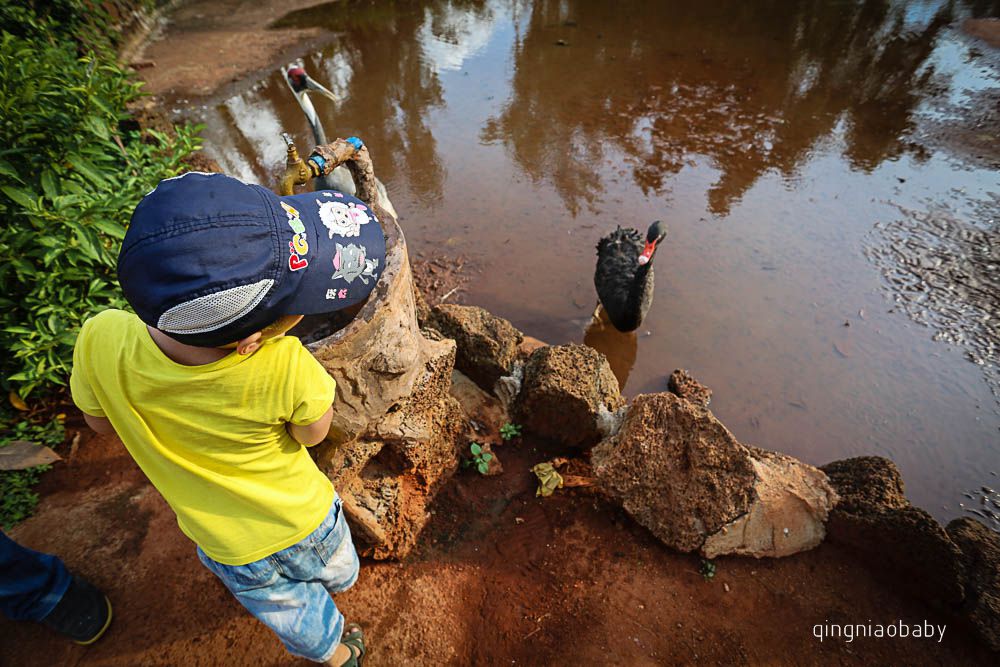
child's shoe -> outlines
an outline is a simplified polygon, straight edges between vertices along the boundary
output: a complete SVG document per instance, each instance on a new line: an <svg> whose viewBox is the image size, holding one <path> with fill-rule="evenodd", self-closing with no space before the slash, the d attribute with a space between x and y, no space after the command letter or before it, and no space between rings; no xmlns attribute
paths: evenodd
<svg viewBox="0 0 1000 667"><path fill-rule="evenodd" d="M109 600L101 591L82 578L73 576L65 594L56 606L41 622L79 644L87 645L92 643L102 636L110 624L112 616L112 608Z"/></svg>

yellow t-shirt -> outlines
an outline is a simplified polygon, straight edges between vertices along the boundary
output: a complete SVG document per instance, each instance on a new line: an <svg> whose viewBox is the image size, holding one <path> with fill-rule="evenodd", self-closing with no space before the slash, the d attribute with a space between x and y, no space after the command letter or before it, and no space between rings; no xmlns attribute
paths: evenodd
<svg viewBox="0 0 1000 667"><path fill-rule="evenodd" d="M268 340L252 355L233 353L208 365L186 366L172 361L160 350L137 315L110 309L86 321L75 345L71 387L74 403L86 414L108 418L133 458L178 516L179 528L211 558L223 564L240 565L255 561L297 543L317 528L329 511L335 494L331 483L311 459L306 448L294 440L286 430L286 422L307 426L322 417L333 402L336 383L294 336Z"/></svg>

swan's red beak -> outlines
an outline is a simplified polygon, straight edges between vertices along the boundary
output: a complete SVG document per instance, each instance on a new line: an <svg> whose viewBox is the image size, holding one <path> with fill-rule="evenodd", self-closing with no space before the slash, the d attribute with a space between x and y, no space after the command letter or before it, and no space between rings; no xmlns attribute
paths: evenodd
<svg viewBox="0 0 1000 667"><path fill-rule="evenodd" d="M649 262L655 250L656 246L656 241L652 242L647 242L645 245L643 250L638 259L639 265L643 265Z"/></svg>

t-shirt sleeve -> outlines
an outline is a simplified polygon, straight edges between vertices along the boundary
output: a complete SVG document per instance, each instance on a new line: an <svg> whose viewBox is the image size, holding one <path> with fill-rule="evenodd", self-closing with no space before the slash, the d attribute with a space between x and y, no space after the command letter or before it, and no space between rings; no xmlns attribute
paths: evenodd
<svg viewBox="0 0 1000 667"><path fill-rule="evenodd" d="M293 392L294 409L289 421L294 425L306 426L319 420L331 406L335 397L336 383L323 366L300 344L297 353L297 370L295 374L296 382Z"/></svg>
<svg viewBox="0 0 1000 667"><path fill-rule="evenodd" d="M81 329L74 347L73 358L73 365L70 380L70 385L72 400L79 409L90 416L99 417L105 417L106 413L101 406L90 382L88 367L92 361L86 353L87 343L91 321L87 320Z"/></svg>

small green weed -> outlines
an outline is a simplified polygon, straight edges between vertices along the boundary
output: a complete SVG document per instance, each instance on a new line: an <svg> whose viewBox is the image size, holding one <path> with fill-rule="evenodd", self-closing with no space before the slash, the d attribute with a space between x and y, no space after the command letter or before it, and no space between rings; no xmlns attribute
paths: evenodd
<svg viewBox="0 0 1000 667"><path fill-rule="evenodd" d="M483 446L473 441L470 445L471 458L466 460L463 464L467 467L474 465L480 474L485 475L489 469L489 463L493 458L492 454L484 451Z"/></svg>
<svg viewBox="0 0 1000 667"><path fill-rule="evenodd" d="M522 425L507 422L500 427L500 434L503 440L508 441L513 439L522 435Z"/></svg>
<svg viewBox="0 0 1000 667"><path fill-rule="evenodd" d="M4 530L8 530L16 524L32 515L38 502L38 495L32 490L42 474L50 469L51 465L44 465L24 470L16 471L0 471L0 525Z"/></svg>
<svg viewBox="0 0 1000 667"><path fill-rule="evenodd" d="M38 502L38 496L33 490L41 475L50 469L51 465L43 465L23 470L11 471L0 471L0 527L7 530L19 522L31 516ZM16 440L25 440L53 447L62 443L65 435L62 418L56 417L44 422L33 422L28 420L12 423L20 417L5 411L2 416L3 430L0 436L0 448Z"/></svg>
<svg viewBox="0 0 1000 667"><path fill-rule="evenodd" d="M716 575L716 566L714 562L703 558L700 565L700 573L706 581L711 580Z"/></svg>

